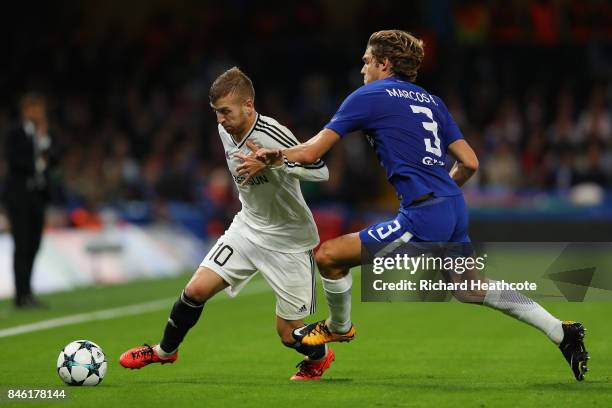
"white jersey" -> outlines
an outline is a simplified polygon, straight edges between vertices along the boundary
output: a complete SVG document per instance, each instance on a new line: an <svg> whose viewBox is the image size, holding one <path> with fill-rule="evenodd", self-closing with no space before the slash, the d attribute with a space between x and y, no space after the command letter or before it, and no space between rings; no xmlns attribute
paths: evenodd
<svg viewBox="0 0 612 408"><path fill-rule="evenodd" d="M239 143L219 124L218 129L223 145L229 169L238 190L242 208L235 216L232 228L239 228L245 238L264 248L285 253L295 253L307 251L319 244L318 232L311 212L302 195L299 180L326 181L329 175L325 163L321 160L308 165L285 161L281 168L268 168L244 185L239 185L245 178L237 175L236 168L241 164L241 160L233 155L237 152L248 155L253 152L245 145L248 139L262 147L275 149L292 147L299 143L290 130L272 118L257 114L256 121L245 137Z"/></svg>

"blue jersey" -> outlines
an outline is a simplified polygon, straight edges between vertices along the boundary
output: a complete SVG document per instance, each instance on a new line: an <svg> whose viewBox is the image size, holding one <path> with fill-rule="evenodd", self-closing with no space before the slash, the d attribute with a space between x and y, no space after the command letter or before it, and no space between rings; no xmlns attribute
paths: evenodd
<svg viewBox="0 0 612 408"><path fill-rule="evenodd" d="M347 97L331 120L325 127L333 130L341 136L356 130L363 130L375 150L388 179L396 190L403 205L409 205L414 199L430 193L437 197L448 197L461 194L461 190L451 178L446 169L446 156L448 145L463 137L458 127L441 99L430 94L422 88L412 83L391 77L372 82L361 87Z"/></svg>

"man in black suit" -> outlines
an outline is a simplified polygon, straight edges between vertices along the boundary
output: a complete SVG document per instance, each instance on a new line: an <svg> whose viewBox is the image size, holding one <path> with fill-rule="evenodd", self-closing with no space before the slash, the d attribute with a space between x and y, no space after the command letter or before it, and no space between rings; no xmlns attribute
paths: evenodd
<svg viewBox="0 0 612 408"><path fill-rule="evenodd" d="M32 308L43 307L42 303L32 296L31 278L34 261L40 245L45 217L45 206L49 199L48 172L51 140L48 134L47 112L45 99L41 95L30 93L23 96L20 101L21 121L8 132L6 139L6 153L7 173L5 183L4 199L14 241L15 305L19 308Z"/></svg>

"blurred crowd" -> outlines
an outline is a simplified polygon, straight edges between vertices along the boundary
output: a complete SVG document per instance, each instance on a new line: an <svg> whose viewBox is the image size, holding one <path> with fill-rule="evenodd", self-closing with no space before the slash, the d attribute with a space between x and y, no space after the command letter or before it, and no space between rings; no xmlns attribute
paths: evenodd
<svg viewBox="0 0 612 408"><path fill-rule="evenodd" d="M0 131L4 132L17 119L16 100L25 90L35 89L47 95L50 109L50 133L62 159L53 174L56 187L54 200L67 208L94 210L107 206L143 201L162 211L165 202L200 203L215 212L232 213L238 206L207 95L211 82L222 71L237 64L254 80L257 110L289 126L300 140L306 140L326 124L344 97L361 84L360 59L370 32L384 28L404 28L425 39L426 57L418 83L444 99L466 137L478 152L482 169L468 188L506 191L563 190L582 183L593 183L607 189L612 183L612 4L607 1L450 1L436 0L416 2L265 2L229 1L223 6L194 2L192 10L176 9L166 1L131 22L121 11L102 18L69 1L50 6L35 15L12 17L2 49L0 88ZM363 136L351 135L326 157L331 176L329 183L304 185L307 199L314 203L349 202L357 206L396 205L384 184L384 176Z"/></svg>

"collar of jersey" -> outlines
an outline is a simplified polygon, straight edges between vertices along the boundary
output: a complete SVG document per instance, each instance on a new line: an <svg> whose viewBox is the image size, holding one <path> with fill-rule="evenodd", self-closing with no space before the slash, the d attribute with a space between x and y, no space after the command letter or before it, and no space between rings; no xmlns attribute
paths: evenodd
<svg viewBox="0 0 612 408"><path fill-rule="evenodd" d="M406 83L407 81L401 79L394 76L389 77L385 78L386 79L387 79L391 80L395 82L399 82Z"/></svg>
<svg viewBox="0 0 612 408"><path fill-rule="evenodd" d="M247 140L253 132L257 123L258 123L259 119L259 113L256 113L256 119L253 124L246 136L239 142L241 143L237 143L232 135L228 133L233 143L239 148L240 148L245 144Z"/></svg>

